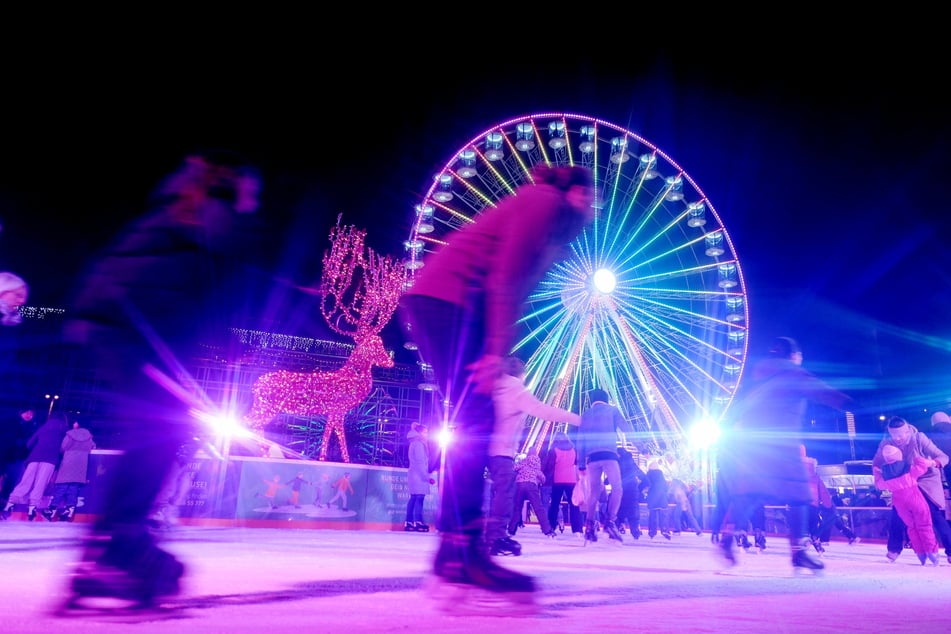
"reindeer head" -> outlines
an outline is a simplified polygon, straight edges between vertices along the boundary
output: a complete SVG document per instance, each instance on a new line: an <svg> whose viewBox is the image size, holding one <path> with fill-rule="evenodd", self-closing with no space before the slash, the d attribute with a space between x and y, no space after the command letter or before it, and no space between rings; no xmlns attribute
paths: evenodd
<svg viewBox="0 0 951 634"><path fill-rule="evenodd" d="M370 342L369 348L378 350L380 357L386 356L391 367L392 363L382 346L378 334L395 312L405 279L405 268L391 258L378 255L364 245L365 232L354 227L338 225L331 230L331 247L324 255L320 294L321 298L320 308L330 328L337 332L352 337L357 344L375 337L376 343Z"/></svg>
<svg viewBox="0 0 951 634"><path fill-rule="evenodd" d="M358 341L353 353L352 357L358 357L369 365L387 368L393 367L394 362L391 356L384 346L381 337L375 334L371 334Z"/></svg>

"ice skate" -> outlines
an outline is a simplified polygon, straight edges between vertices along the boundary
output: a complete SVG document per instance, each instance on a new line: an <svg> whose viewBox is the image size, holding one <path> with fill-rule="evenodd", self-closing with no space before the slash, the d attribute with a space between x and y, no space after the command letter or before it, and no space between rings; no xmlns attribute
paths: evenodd
<svg viewBox="0 0 951 634"><path fill-rule="evenodd" d="M939 558L938 553L930 553L926 555L926 556L929 562L934 566L938 566L939 564Z"/></svg>
<svg viewBox="0 0 951 634"><path fill-rule="evenodd" d="M928 561L928 555L923 553L921 554L917 554L917 558L919 559L921 566L925 566Z"/></svg>
<svg viewBox="0 0 951 634"><path fill-rule="evenodd" d="M604 529L608 536L610 540L616 541L619 545L623 543L623 538L618 530L616 525L613 520L609 520L604 524Z"/></svg>
<svg viewBox="0 0 951 634"><path fill-rule="evenodd" d="M421 521L415 521L415 530L418 532L430 532L430 526Z"/></svg>
<svg viewBox="0 0 951 634"><path fill-rule="evenodd" d="M453 614L475 614L505 616L532 614L537 612L534 595L536 587L532 577L496 565L488 556L476 535L444 533L433 567L433 572L427 579L424 585L426 596L435 602L437 608L441 611Z"/></svg>
<svg viewBox="0 0 951 634"><path fill-rule="evenodd" d="M148 534L132 533L122 537L98 537L90 541L80 562L76 564L68 578L68 596L56 612L60 615L108 613L120 616L151 611L157 608L163 599L177 595L180 590L179 582L185 567L171 554L157 547Z"/></svg>
<svg viewBox="0 0 951 634"><path fill-rule="evenodd" d="M522 547L520 543L510 537L505 537L494 540L489 549L489 554L496 556L521 556Z"/></svg>
<svg viewBox="0 0 951 634"><path fill-rule="evenodd" d="M825 566L824 563L810 552L812 544L810 538L806 537L801 539L798 545L794 549L792 555L792 564L794 568L794 572L798 574L803 571L810 571L817 576L821 574Z"/></svg>
<svg viewBox="0 0 951 634"><path fill-rule="evenodd" d="M60 514L59 519L65 522L72 522L74 518L75 514L76 508L75 506L68 506L65 511Z"/></svg>
<svg viewBox="0 0 951 634"><path fill-rule="evenodd" d="M762 531L756 530L754 537L754 543L758 551L758 552L762 553L766 548L766 540L765 535Z"/></svg>
<svg viewBox="0 0 951 634"><path fill-rule="evenodd" d="M590 520L586 522L584 532L584 544L586 547L588 543L596 543L598 540L596 529L593 521Z"/></svg>
<svg viewBox="0 0 951 634"><path fill-rule="evenodd" d="M42 516L48 521L52 522L57 519L57 514L58 510L54 507L48 507L41 512Z"/></svg>
<svg viewBox="0 0 951 634"><path fill-rule="evenodd" d="M733 551L734 540L732 536L728 534L723 534L715 546L727 567L732 567L737 563L735 555Z"/></svg>
<svg viewBox="0 0 951 634"><path fill-rule="evenodd" d="M33 521L37 516L37 509L35 505L29 505L27 513L27 521Z"/></svg>
<svg viewBox="0 0 951 634"><path fill-rule="evenodd" d="M406 521L404 524L404 529L403 527L404 532L415 532L417 531L416 524L417 523L413 522Z"/></svg>

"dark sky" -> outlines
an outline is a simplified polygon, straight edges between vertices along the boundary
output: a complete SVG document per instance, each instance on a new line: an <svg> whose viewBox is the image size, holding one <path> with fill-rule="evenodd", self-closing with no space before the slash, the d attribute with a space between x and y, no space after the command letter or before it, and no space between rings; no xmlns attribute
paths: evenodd
<svg viewBox="0 0 951 634"><path fill-rule="evenodd" d="M400 257L416 203L442 165L469 140L496 122L539 111L570 112L600 118L632 130L671 156L709 196L733 239L746 278L751 316L751 353L762 353L774 335L790 335L802 341L807 366L874 400L894 392L906 399L902 407L934 406L951 400L948 344L951 316L951 272L945 239L951 228L951 124L940 83L945 75L940 45L903 34L900 56L888 38L820 33L701 40L685 32L656 45L641 34L616 42L602 31L589 47L521 49L510 31L495 46L480 33L440 43L406 33L366 41L368 49L357 55L358 41L340 50L316 38L285 46L235 38L188 48L180 43L122 49L91 45L47 63L16 65L6 79L5 129L0 141L0 264L29 278L34 305L60 302L80 265L125 220L137 214L149 189L192 147L224 146L242 150L262 165L267 181L266 206L276 246L312 234L311 258L319 258L336 217L368 229L369 245Z"/></svg>

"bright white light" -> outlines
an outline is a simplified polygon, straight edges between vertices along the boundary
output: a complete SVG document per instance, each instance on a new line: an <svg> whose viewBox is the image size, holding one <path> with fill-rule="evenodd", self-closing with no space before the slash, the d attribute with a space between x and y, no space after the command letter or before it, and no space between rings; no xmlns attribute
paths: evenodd
<svg viewBox="0 0 951 634"><path fill-rule="evenodd" d="M695 423L688 431L689 444L696 449L705 449L715 444L720 435L720 430L717 424L712 420L708 419L704 419Z"/></svg>
<svg viewBox="0 0 951 634"><path fill-rule="evenodd" d="M438 444L441 449L445 449L452 441L453 429L452 427L445 426L441 428L437 435L437 440Z"/></svg>
<svg viewBox="0 0 951 634"><path fill-rule="evenodd" d="M611 293L616 288L616 279L613 273L606 269L599 269L594 273L593 282L596 289L602 293L607 294Z"/></svg>
<svg viewBox="0 0 951 634"><path fill-rule="evenodd" d="M192 410L192 415L211 429L216 437L249 437L253 435L247 428L243 426L238 418L233 415L218 415L211 413Z"/></svg>

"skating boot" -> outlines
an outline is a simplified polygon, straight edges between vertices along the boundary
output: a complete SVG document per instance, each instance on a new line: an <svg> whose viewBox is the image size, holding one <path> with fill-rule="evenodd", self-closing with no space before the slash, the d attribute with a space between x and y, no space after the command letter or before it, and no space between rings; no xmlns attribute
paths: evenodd
<svg viewBox="0 0 951 634"><path fill-rule="evenodd" d="M623 543L623 538L618 529L615 522L613 520L609 520L604 524L604 529L610 539L615 541L619 543Z"/></svg>
<svg viewBox="0 0 951 634"><path fill-rule="evenodd" d="M586 521L584 533L585 545L589 543L595 543L598 539L594 521L589 520Z"/></svg>
<svg viewBox="0 0 951 634"><path fill-rule="evenodd" d="M668 541L672 539L672 535L670 531L666 530L661 530L661 535Z"/></svg>
<svg viewBox="0 0 951 634"><path fill-rule="evenodd" d="M404 523L404 529L402 529L406 532L415 532L417 531L416 524L415 522L410 522L408 521Z"/></svg>
<svg viewBox="0 0 951 634"><path fill-rule="evenodd" d="M521 556L522 547L520 543L510 537L503 537L494 540L490 547L489 552L490 555L513 556Z"/></svg>
<svg viewBox="0 0 951 634"><path fill-rule="evenodd" d="M754 542L757 549L761 554L766 548L766 540L764 532L760 530L756 530L754 536Z"/></svg>
<svg viewBox="0 0 951 634"><path fill-rule="evenodd" d="M29 505L27 513L27 517L28 521L33 521L37 516L37 508L33 505Z"/></svg>
<svg viewBox="0 0 951 634"><path fill-rule="evenodd" d="M926 565L928 561L928 555L926 554L918 554L917 556L922 566Z"/></svg>
<svg viewBox="0 0 951 634"><path fill-rule="evenodd" d="M811 538L811 543L816 552L821 556L825 551L825 549L818 537Z"/></svg>
<svg viewBox="0 0 951 634"><path fill-rule="evenodd" d="M79 613L90 610L99 611L103 609L89 604L86 600L113 599L118 603L104 609L110 612L141 611L156 607L161 599L175 595L180 591L179 581L184 573L184 566L171 554L157 547L147 538L121 539L95 538L87 548L83 559L75 568L69 579L71 595L61 609L61 613Z"/></svg>
<svg viewBox="0 0 951 634"><path fill-rule="evenodd" d="M74 518L75 514L76 508L75 506L69 506L60 515L60 520L66 522L72 522Z"/></svg>
<svg viewBox="0 0 951 634"><path fill-rule="evenodd" d="M743 531L737 535L737 545L743 548L744 552L749 552L753 549L753 545L748 538L747 532Z"/></svg>
<svg viewBox="0 0 951 634"><path fill-rule="evenodd" d="M815 575L820 575L825 566L823 562L811 553L812 541L807 537L803 537L793 549L792 558L792 564L796 573L805 570L811 571Z"/></svg>
<svg viewBox="0 0 951 634"><path fill-rule="evenodd" d="M51 522L55 521L57 519L58 509L54 507L50 506L41 512L42 516L47 520Z"/></svg>
<svg viewBox="0 0 951 634"><path fill-rule="evenodd" d="M732 568L736 563L736 558L733 550L734 542L734 537L728 533L724 533L720 537L718 542L716 542L716 547L727 566Z"/></svg>
<svg viewBox="0 0 951 634"><path fill-rule="evenodd" d="M534 595L536 588L532 577L500 567L488 555L478 533L441 533L441 542L434 561L433 572L424 585L425 596L436 602L439 609L451 614L533 614L537 612Z"/></svg>
<svg viewBox="0 0 951 634"><path fill-rule="evenodd" d="M430 532L430 526L421 521L417 521L415 524L415 530L418 532Z"/></svg>
<svg viewBox="0 0 951 634"><path fill-rule="evenodd" d="M939 556L937 552L934 553L930 553L926 555L929 562L934 566L939 566Z"/></svg>

